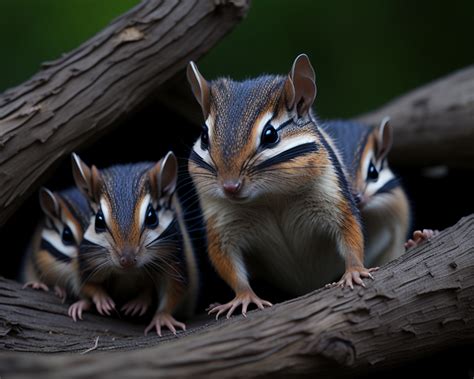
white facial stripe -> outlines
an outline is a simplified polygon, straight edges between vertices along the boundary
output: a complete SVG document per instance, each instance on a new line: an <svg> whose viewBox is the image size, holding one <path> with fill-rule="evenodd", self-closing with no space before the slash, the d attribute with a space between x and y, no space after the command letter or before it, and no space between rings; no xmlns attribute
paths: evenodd
<svg viewBox="0 0 474 379"><path fill-rule="evenodd" d="M261 136L264 128L267 124L272 118L274 113L270 112L266 112L260 120L258 125L256 126L257 130L257 136L255 148L259 148L261 141ZM272 125L276 128L277 128L277 125Z"/></svg>
<svg viewBox="0 0 474 379"><path fill-rule="evenodd" d="M94 222L96 217L92 216L91 221L89 226L84 234L84 239L96 244L109 250L111 250L112 249L111 244L107 238L108 235L110 235L108 232L98 233L95 232Z"/></svg>
<svg viewBox="0 0 474 379"><path fill-rule="evenodd" d="M295 135L297 136L289 136L282 140L274 147L270 149L266 149L261 152L259 156L259 162L264 161L277 155L294 147L307 143L315 142L315 138L307 136Z"/></svg>
<svg viewBox="0 0 474 379"><path fill-rule="evenodd" d="M211 116L211 114L210 113L205 121L205 125L207 126L208 130L209 139L212 139L213 134L213 130L214 120Z"/></svg>
<svg viewBox="0 0 474 379"><path fill-rule="evenodd" d="M396 177L395 176L391 170L387 167L385 167L379 172L379 176L377 181L376 182L372 182L368 181L367 183L367 187L365 193L368 197L374 194L379 190L392 179Z"/></svg>
<svg viewBox="0 0 474 379"><path fill-rule="evenodd" d="M62 236L55 231L48 229L43 229L41 237L48 242L57 250L63 254L69 257L73 258L77 256L77 246L66 246L62 241Z"/></svg>
<svg viewBox="0 0 474 379"><path fill-rule="evenodd" d="M108 220L111 220L112 218L112 213L108 203L104 198L101 198L100 201L100 205L106 224L109 224Z"/></svg>
<svg viewBox="0 0 474 379"><path fill-rule="evenodd" d="M213 167L214 167L214 165L212 161L209 153L207 150L203 150L201 147L201 144L200 137L195 144L193 148L194 152L198 155L207 163Z"/></svg>
<svg viewBox="0 0 474 379"><path fill-rule="evenodd" d="M149 204L150 204L150 196L148 193L142 200L142 201L139 208L139 223L140 227L142 227L144 223L145 218L147 209Z"/></svg>

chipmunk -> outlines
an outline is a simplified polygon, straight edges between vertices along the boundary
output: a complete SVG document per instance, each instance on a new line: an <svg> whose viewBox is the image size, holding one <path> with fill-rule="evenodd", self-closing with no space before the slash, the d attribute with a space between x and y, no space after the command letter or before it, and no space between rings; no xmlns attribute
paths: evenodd
<svg viewBox="0 0 474 379"><path fill-rule="evenodd" d="M348 121L331 121L322 123L322 127L332 138L340 152L352 184L352 190L362 216L365 238L365 265L370 266L379 266L400 256L405 250L404 246L409 230L411 215L409 202L399 180L391 170L388 164L387 157L392 145L392 129L389 122L389 118L385 117L377 128L356 122Z"/></svg>
<svg viewBox="0 0 474 379"><path fill-rule="evenodd" d="M91 213L87 200L78 189L72 188L57 192L53 192L43 187L39 192L39 200L41 208L45 216L33 238L32 244L24 262L21 276L25 283L24 288L29 287L48 291L50 287L54 287L55 294L64 301L68 295L74 297L78 295L79 287L77 275L78 262L77 258L79 245L82 239L84 231L89 221Z"/></svg>
<svg viewBox="0 0 474 379"><path fill-rule="evenodd" d="M197 270L190 239L183 220L181 206L175 193L177 178L177 161L173 153L169 152L159 163L141 163L113 166L99 171L95 166L88 167L77 155L73 154L73 174L77 187L88 197L93 214L80 246L79 263L81 286L81 299L69 307L69 314L75 321L82 318L82 312L90 308L92 301L100 314L108 316L115 307L115 301L125 303L121 310L130 315L143 315L155 299L158 303L154 317L145 330L146 335L153 327L161 337L161 327L165 326L176 335L176 327L185 330L185 324L176 320L173 316L178 310L188 314L193 310L197 287Z"/></svg>
<svg viewBox="0 0 474 379"><path fill-rule="evenodd" d="M200 136L192 149L189 159L189 171L198 193L206 224L209 257L219 274L234 290L236 298L225 304L211 307L209 313L216 313L216 318L226 311L228 317L241 305L245 316L251 302L261 309L273 304L256 296L249 282L249 275L259 275L268 282L292 295L301 295L332 281L340 274L339 286L365 285L362 278L372 277L371 270L364 267L364 240L359 211L354 200L340 153L330 137L319 125L311 109L316 93L315 74L308 57L303 54L297 57L288 76L264 76L240 82L224 78L209 82L204 79L193 62L188 65L187 74L193 93L202 108L205 122Z"/></svg>

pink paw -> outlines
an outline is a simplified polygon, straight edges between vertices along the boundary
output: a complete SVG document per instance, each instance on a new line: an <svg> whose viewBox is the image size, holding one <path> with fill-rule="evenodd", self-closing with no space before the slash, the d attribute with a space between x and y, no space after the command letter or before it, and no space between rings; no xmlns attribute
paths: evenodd
<svg viewBox="0 0 474 379"><path fill-rule="evenodd" d="M215 304L211 304L208 308L208 314L216 313L216 321L222 313L227 311L226 318L228 319L233 313L237 307L242 306L242 315L246 317L247 310L249 305L253 303L260 309L262 310L266 307L270 307L273 305L271 303L265 300L260 299L252 290L250 290L237 294L235 298L231 301L225 304L221 305L217 303Z"/></svg>
<svg viewBox="0 0 474 379"><path fill-rule="evenodd" d="M115 309L115 304L113 300L106 294L101 292L99 292L92 297L92 301L93 301L99 314L104 315L110 316L110 312Z"/></svg>
<svg viewBox="0 0 474 379"><path fill-rule="evenodd" d="M363 267L355 267L347 270L344 274L341 279L337 282L331 283L326 285L325 288L331 288L336 286L341 288L348 287L354 290L354 284L360 285L365 288L366 287L362 279L363 278L369 278L374 280L372 274L370 273L376 271L380 268L378 267L367 269Z"/></svg>
<svg viewBox="0 0 474 379"><path fill-rule="evenodd" d="M128 302L124 305L122 306L121 311L123 311L125 315L136 316L136 315L141 316L145 314L151 303L151 299L148 297L139 297L137 298L132 300Z"/></svg>
<svg viewBox="0 0 474 379"><path fill-rule="evenodd" d="M82 312L90 309L91 305L91 303L87 300L79 300L71 305L68 310L68 314L73 320L75 323L78 319L82 320Z"/></svg>
<svg viewBox="0 0 474 379"><path fill-rule="evenodd" d="M182 329L183 331L187 330L185 324L178 321L170 314L165 312L159 312L161 313L156 313L152 320L144 331L145 337L149 331L155 328L158 335L161 337L162 335L161 327L164 326L168 328L175 336L177 332L175 326Z"/></svg>
<svg viewBox="0 0 474 379"><path fill-rule="evenodd" d="M413 234L412 238L408 240L405 244L405 249L407 250L414 247L418 246L436 236L439 234L439 230L424 229L422 230L417 230L413 232Z"/></svg>
<svg viewBox="0 0 474 379"><path fill-rule="evenodd" d="M49 291L49 287L45 284L41 282L37 281L31 281L24 284L23 289L27 288L31 288L37 290L42 290L47 292Z"/></svg>

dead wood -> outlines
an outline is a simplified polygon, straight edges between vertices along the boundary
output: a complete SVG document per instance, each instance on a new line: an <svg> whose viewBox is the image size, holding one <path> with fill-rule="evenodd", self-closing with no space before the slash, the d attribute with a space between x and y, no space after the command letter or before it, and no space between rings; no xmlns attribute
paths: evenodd
<svg viewBox="0 0 474 379"><path fill-rule="evenodd" d="M394 100L374 111L359 117L359 120L378 125L385 115L390 115L394 129L394 145L390 157L390 162L397 166L421 167L425 166L443 164L459 168L474 168L474 151L472 147L474 143L474 66L470 66L412 91Z"/></svg>
<svg viewBox="0 0 474 379"><path fill-rule="evenodd" d="M249 7L249 0L167 0L145 0L130 11L114 21L110 25L76 49L53 62L43 64L42 69L28 81L0 95L0 195L0 226L4 224L21 203L45 180L45 172L59 160L80 147L84 146L121 123L127 115L141 107L157 93L161 85L186 66L189 60L195 60L210 49L242 19Z"/></svg>
<svg viewBox="0 0 474 379"><path fill-rule="evenodd" d="M474 343L474 215L470 215L433 239L385 266L375 273L375 281L366 283L367 289L322 289L307 295L275 306L269 310L250 312L247 319L239 317L227 320L190 323L191 328L177 338L168 336L162 338L142 335L143 326L132 325L123 321L87 314L85 321L75 324L66 315L67 306L61 304L53 295L20 289L18 284L4 279L0 281L0 362L0 375L9 378L33 375L46 378L81 377L202 377L244 377L306 375L316 376L330 372L332 377L354 375L404 364L451 347ZM54 356L41 354L21 353L17 352L64 352ZM131 350L112 353L104 351Z"/></svg>

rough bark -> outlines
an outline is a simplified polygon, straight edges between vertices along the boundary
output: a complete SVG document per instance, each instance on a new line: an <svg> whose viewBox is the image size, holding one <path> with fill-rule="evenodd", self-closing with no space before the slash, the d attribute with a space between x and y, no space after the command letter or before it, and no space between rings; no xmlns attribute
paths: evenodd
<svg viewBox="0 0 474 379"><path fill-rule="evenodd" d="M53 62L45 63L41 71L25 83L0 95L0 187L0 227L45 177L45 172L60 159L121 123L128 114L141 106L157 93L160 86L178 72L183 70L189 60L195 60L212 47L244 16L249 6L249 0L166 0L145 0L130 11L114 21L105 29L73 51Z"/></svg>
<svg viewBox="0 0 474 379"><path fill-rule="evenodd" d="M176 338L143 337L141 327L88 314L84 322L75 325L66 315L66 308L50 295L20 290L18 285L6 280L0 281L0 345L3 350L39 352L52 351L70 353L54 355L4 352L0 353L0 375L11 378L33 374L39 378L86 377L184 377L190 375L194 377L247 377L305 375L315 376L331 372L331 377L343 376L353 377L358 374L403 364L451 347L474 343L474 215L463 219L455 226L444 231L432 240L388 264L375 273L375 281L366 282L367 289L323 289L293 300L279 304L268 310L251 312L246 319L240 316L217 322L208 320L206 326L191 324L190 330ZM135 351L104 353L104 350L122 350L131 348ZM88 354L70 354L84 352Z"/></svg>
<svg viewBox="0 0 474 379"><path fill-rule="evenodd" d="M387 115L391 117L394 133L394 145L390 157L391 164L415 167L442 164L462 168L474 168L474 118L474 65L430 83L392 101L379 109L359 117L359 120L374 124L379 124L383 117Z"/></svg>

